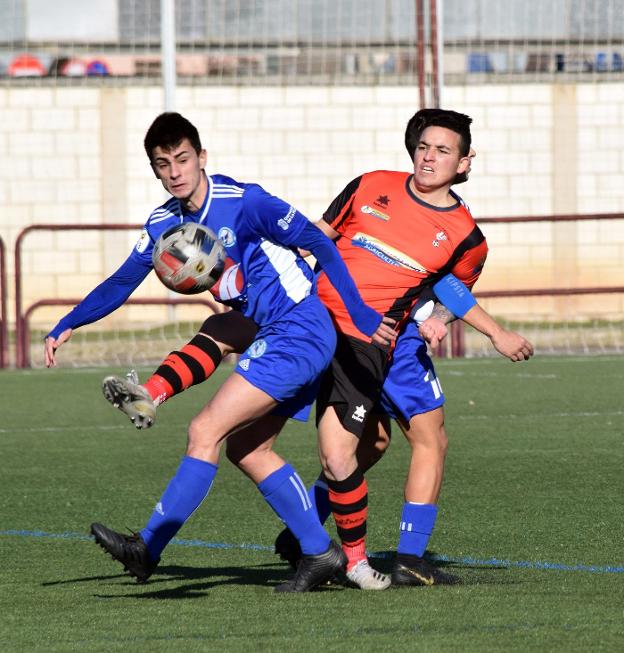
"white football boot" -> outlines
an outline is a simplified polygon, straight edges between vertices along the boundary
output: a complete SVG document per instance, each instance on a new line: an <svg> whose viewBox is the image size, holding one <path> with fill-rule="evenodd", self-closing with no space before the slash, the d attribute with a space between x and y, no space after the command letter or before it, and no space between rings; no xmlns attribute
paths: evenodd
<svg viewBox="0 0 624 653"><path fill-rule="evenodd" d="M371 567L367 559L363 559L356 564L353 568L345 572L347 578L353 586L365 590L383 590L388 588L391 583L391 577L380 572Z"/></svg>
<svg viewBox="0 0 624 653"><path fill-rule="evenodd" d="M106 377L102 383L102 390L107 401L127 415L137 429L143 429L151 427L155 420L156 408L152 399L147 390L138 383L139 379L135 370L131 370L124 378L113 376Z"/></svg>

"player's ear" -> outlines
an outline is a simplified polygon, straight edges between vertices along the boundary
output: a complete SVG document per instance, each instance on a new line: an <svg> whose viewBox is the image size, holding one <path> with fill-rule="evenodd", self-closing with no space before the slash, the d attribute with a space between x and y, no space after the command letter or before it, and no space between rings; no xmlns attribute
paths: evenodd
<svg viewBox="0 0 624 653"><path fill-rule="evenodd" d="M460 175L467 172L470 166L470 158L469 156L465 156L460 159L457 169L456 174L460 174Z"/></svg>
<svg viewBox="0 0 624 653"><path fill-rule="evenodd" d="M207 161L207 153L205 149L202 149L199 153L199 161L200 167L201 169L205 168Z"/></svg>

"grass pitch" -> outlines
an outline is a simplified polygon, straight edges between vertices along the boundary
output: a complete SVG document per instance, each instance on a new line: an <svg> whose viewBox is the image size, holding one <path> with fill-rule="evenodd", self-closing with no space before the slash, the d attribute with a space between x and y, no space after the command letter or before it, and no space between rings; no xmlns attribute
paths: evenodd
<svg viewBox="0 0 624 653"><path fill-rule="evenodd" d="M272 588L291 573L272 553L272 542L281 525L249 481L224 460L211 494L163 555L161 565L147 585L135 584L87 535L90 522L99 521L119 530L142 527L184 452L186 423L218 385L225 371L160 408L155 428L139 433L100 396L99 381L109 370L0 371L2 478L0 501L0 641L4 651L440 651L620 651L624 649L624 410L622 406L624 358L539 359L518 365L499 360L440 361L437 366L445 392L450 447L438 521L431 543L431 555L463 579L459 586L401 589L367 593L335 586L299 596L273 594ZM397 428L386 457L368 475L370 494L369 548L378 567L388 571L397 540L408 448ZM289 423L277 447L309 483L318 471L314 426Z"/></svg>

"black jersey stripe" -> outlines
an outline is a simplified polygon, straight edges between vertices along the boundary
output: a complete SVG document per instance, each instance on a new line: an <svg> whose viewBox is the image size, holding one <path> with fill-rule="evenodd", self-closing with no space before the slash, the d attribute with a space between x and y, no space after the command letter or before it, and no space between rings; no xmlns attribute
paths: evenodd
<svg viewBox="0 0 624 653"><path fill-rule="evenodd" d="M442 278L452 271L452 269L465 253L481 244L485 238L479 227L476 224L474 228L467 236L455 249L445 265L436 272L423 279L416 285L410 288L401 296L397 298L386 312L385 315L393 319L398 321L403 319L407 311L424 290L434 285Z"/></svg>
<svg viewBox="0 0 624 653"><path fill-rule="evenodd" d="M362 180L362 176L360 176L350 182L332 202L323 216L323 220L329 224L337 232L339 228L351 214L354 197L356 191L359 187ZM346 205L347 207L338 223L331 224L340 214Z"/></svg>

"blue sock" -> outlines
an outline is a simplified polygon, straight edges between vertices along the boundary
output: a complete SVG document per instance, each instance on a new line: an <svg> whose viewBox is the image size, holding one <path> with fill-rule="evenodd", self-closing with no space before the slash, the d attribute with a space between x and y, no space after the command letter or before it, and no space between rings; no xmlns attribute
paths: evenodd
<svg viewBox="0 0 624 653"><path fill-rule="evenodd" d="M147 546L150 557L154 560L158 559L161 552L182 526L199 506L208 493L211 487L218 468L216 465L186 455L182 460L176 473L169 483L146 526L140 533Z"/></svg>
<svg viewBox="0 0 624 653"><path fill-rule="evenodd" d="M323 525L331 514L331 509L329 499L329 492L326 478L322 472L308 491L308 495L313 506L316 510L320 523Z"/></svg>
<svg viewBox="0 0 624 653"><path fill-rule="evenodd" d="M263 496L278 516L291 531L299 542L303 553L307 555L313 555L324 553L328 549L330 542L329 536L319 522L317 514L307 493L305 486L292 466L285 464L262 481L258 487Z"/></svg>
<svg viewBox="0 0 624 653"><path fill-rule="evenodd" d="M399 544L397 549L397 553L402 554L414 555L422 557L425 551L436 521L438 510L437 506L432 504L418 504L406 502L404 505L401 519Z"/></svg>

